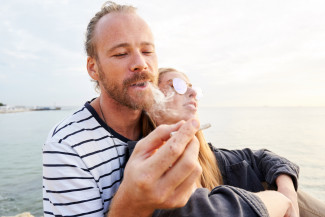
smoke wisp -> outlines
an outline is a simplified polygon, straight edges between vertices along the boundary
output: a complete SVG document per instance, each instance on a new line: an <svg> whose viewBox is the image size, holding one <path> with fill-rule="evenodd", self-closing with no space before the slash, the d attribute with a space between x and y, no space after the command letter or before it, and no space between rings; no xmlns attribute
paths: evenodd
<svg viewBox="0 0 325 217"><path fill-rule="evenodd" d="M170 120L174 117L178 115L179 115L179 111L170 107L168 107L168 103L170 103L173 101L173 97L176 93L173 91L169 91L166 96L159 89L159 88L152 84L150 84L150 88L153 96L153 103L147 112L153 120L157 122L159 120Z"/></svg>

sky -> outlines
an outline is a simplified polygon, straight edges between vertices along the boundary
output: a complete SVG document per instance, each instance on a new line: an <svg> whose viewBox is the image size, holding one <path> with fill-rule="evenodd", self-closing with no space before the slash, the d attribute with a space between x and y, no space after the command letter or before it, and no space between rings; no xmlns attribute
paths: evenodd
<svg viewBox="0 0 325 217"><path fill-rule="evenodd" d="M321 0L272 0L264 1L250 0L246 1L234 0L204 0L200 1L188 0L132 0L115 2L130 4L138 8L138 12L149 24L155 37L156 49L160 67L173 67L187 74L193 84L202 88L204 96L200 101L201 106L237 107L242 106L325 106L325 1ZM86 69L86 56L83 45L86 27L89 21L105 1L91 0L3 0L0 6L0 102L10 105L39 106L80 106L97 95Z"/></svg>

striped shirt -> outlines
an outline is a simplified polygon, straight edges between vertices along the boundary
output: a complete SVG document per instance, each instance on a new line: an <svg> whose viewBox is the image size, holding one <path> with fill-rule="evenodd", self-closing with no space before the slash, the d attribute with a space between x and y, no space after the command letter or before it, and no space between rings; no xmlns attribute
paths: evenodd
<svg viewBox="0 0 325 217"><path fill-rule="evenodd" d="M44 216L104 216L108 212L108 208L114 194L117 190L121 182L125 163L125 155L127 148L126 144L129 140L116 132L102 121L94 109L93 109L87 101L83 107L60 123L51 131L43 148L43 202Z"/></svg>

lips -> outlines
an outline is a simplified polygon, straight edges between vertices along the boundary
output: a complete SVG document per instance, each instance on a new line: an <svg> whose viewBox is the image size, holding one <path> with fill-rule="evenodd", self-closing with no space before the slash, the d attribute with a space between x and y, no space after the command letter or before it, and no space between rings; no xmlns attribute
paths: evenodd
<svg viewBox="0 0 325 217"><path fill-rule="evenodd" d="M137 83L130 85L133 86L144 86L145 84L145 82L140 82L142 83Z"/></svg>
<svg viewBox="0 0 325 217"><path fill-rule="evenodd" d="M188 106L194 109L197 109L197 103L194 101L193 101L186 103L185 106Z"/></svg>
<svg viewBox="0 0 325 217"><path fill-rule="evenodd" d="M124 87L137 87L146 86L146 83L154 81L154 76L150 73L146 72L142 72L140 73L135 73L130 77L124 80L123 83Z"/></svg>
<svg viewBox="0 0 325 217"><path fill-rule="evenodd" d="M137 82L129 85L132 87L145 87L148 83L150 81L139 81Z"/></svg>

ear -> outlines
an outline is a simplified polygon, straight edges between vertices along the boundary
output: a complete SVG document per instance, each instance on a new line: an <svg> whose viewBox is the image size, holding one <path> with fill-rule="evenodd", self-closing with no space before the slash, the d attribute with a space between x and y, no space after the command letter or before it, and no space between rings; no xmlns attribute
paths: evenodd
<svg viewBox="0 0 325 217"><path fill-rule="evenodd" d="M97 81L99 80L98 67L97 61L92 57L89 57L88 55L87 60L87 70L89 75L92 79Z"/></svg>

